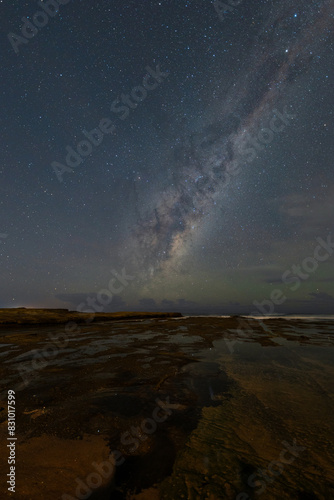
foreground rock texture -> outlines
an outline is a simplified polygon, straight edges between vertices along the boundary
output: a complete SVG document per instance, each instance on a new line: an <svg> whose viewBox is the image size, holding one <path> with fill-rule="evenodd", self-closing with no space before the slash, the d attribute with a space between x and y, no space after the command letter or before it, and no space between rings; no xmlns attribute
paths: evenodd
<svg viewBox="0 0 334 500"><path fill-rule="evenodd" d="M82 325L74 332L65 336L65 325L12 325L0 328L0 439L4 444L8 436L7 390L14 389L16 400L16 443L17 457L16 498L23 500L76 500L83 498L94 500L175 500L180 498L192 500L254 500L328 500L334 497L334 431L333 426L334 324L330 322L292 321L281 319L246 322L239 318L166 318L127 320ZM0 454L0 487L6 498L7 453Z"/></svg>

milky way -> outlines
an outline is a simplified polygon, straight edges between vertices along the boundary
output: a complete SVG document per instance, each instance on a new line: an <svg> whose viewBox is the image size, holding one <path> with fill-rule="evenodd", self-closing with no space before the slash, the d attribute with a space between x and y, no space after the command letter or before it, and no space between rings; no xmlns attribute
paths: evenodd
<svg viewBox="0 0 334 500"><path fill-rule="evenodd" d="M261 129L261 124L269 122L271 115L276 116L278 110L282 114L287 105L284 95L287 87L297 84L299 77L307 73L310 65L330 36L333 25L333 2L325 2L316 10L309 9L309 13L304 15L305 21L300 23L293 36L289 32L300 11L297 6L291 7L291 2L280 2L280 6L270 14L253 40L253 50L248 56L242 73L229 89L226 95L220 96L215 112L211 111L203 119L203 126L199 132L185 136L181 145L174 149L170 161L174 166L175 173L172 186L161 195L161 200L154 210L142 217L133 233L134 242L130 245L143 275L153 276L157 271L168 273L172 270L179 271L184 257L189 257L187 246L192 237L200 230L205 218L233 178L243 168L247 167L245 155L247 137L256 135ZM293 109L288 112L293 116Z"/></svg>

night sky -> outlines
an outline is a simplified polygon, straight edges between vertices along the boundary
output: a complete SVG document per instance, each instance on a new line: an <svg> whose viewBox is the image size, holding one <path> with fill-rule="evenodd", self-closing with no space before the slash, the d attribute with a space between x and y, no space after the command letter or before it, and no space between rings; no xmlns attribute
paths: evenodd
<svg viewBox="0 0 334 500"><path fill-rule="evenodd" d="M56 13L52 2L1 0L1 145L0 252L1 270L0 307L61 307L84 310L89 296L104 311L131 310L179 311L186 314L228 314L255 312L255 304L279 295L274 308L266 301L268 312L329 314L334 312L334 257L333 253L334 185L333 157L334 96L333 1L282 0L278 1L242 0L227 9L222 2L173 0L80 0L63 0ZM123 286L111 278L123 273ZM113 295L107 291L110 283L115 283Z"/></svg>

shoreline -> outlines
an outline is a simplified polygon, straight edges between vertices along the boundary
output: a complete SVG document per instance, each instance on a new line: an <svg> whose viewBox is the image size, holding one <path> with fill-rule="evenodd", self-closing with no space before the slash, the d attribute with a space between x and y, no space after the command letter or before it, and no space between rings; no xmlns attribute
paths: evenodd
<svg viewBox="0 0 334 500"><path fill-rule="evenodd" d="M57 309L27 308L21 307L19 308L6 308L0 309L0 326L33 325L58 325L65 324L69 322L84 323L94 323L108 321L148 319L156 319L175 318L182 317L182 313L176 312L126 312L106 313L98 312L88 313L72 311L65 309Z"/></svg>
<svg viewBox="0 0 334 500"><path fill-rule="evenodd" d="M232 314L228 315L210 314L183 314L179 312L122 311L110 313L106 312L95 312L89 313L73 311L63 308L31 308L20 307L16 308L0 308L0 327L39 325L43 326L54 325L62 325L70 322L74 322L80 324L95 324L105 322L157 319L168 319L207 318L227 320L235 320L243 322L248 321L274 321L278 320L293 321L334 321L334 315L311 315L293 314L261 315L257 316L250 314Z"/></svg>

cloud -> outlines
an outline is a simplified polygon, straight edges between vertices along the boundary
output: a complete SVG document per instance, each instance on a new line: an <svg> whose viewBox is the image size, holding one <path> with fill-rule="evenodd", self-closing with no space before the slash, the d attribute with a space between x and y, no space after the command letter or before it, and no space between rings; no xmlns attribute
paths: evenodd
<svg viewBox="0 0 334 500"><path fill-rule="evenodd" d="M163 299L161 302L161 304L164 309L167 308L167 309L169 308L173 308L174 306L174 301L166 299Z"/></svg>
<svg viewBox="0 0 334 500"><path fill-rule="evenodd" d="M57 294L55 297L60 300L71 305L71 306L75 305L76 306L87 299L88 295L89 296L95 295L91 293L65 293L63 294Z"/></svg>
<svg viewBox="0 0 334 500"><path fill-rule="evenodd" d="M329 294L325 292L313 292L309 294L312 298L313 296L313 300L320 301L329 301L333 302L334 301L334 297Z"/></svg>
<svg viewBox="0 0 334 500"><path fill-rule="evenodd" d="M88 298L96 299L96 303L99 307L99 308L103 307L102 312L117 312L123 310L127 310L128 307L124 300L118 295L113 295L112 300L109 304L104 306L99 303L96 298L97 295L96 292L92 292L88 293L68 293L60 294L56 295L56 298L66 303L68 308L76 310L80 304L84 303L87 309L93 309L87 302Z"/></svg>
<svg viewBox="0 0 334 500"><path fill-rule="evenodd" d="M157 309L157 305L156 301L152 298L143 298L139 300L140 307L143 307L146 311L150 310L156 311Z"/></svg>
<svg viewBox="0 0 334 500"><path fill-rule="evenodd" d="M274 284L280 284L284 283L282 281L282 277L269 277L271 278L266 278L263 280L265 283Z"/></svg>
<svg viewBox="0 0 334 500"><path fill-rule="evenodd" d="M191 307L195 306L198 307L198 304L196 302L188 300L183 298L178 298L176 302L177 304L183 307Z"/></svg>
<svg viewBox="0 0 334 500"><path fill-rule="evenodd" d="M241 307L241 303L240 302L236 302L230 301L228 302L228 306L237 307Z"/></svg>
<svg viewBox="0 0 334 500"><path fill-rule="evenodd" d="M200 307L198 303L184 298L180 298L176 300L163 299L159 302L157 302L152 298L143 298L138 301L139 306L134 305L133 309L135 310L159 312L180 312L186 314L198 314L203 313L203 305L200 312Z"/></svg>
<svg viewBox="0 0 334 500"><path fill-rule="evenodd" d="M306 235L313 235L318 236L325 232L328 232L328 228L332 226L334 206L334 184L328 184L326 189L323 188L320 184L314 187L311 194L291 194L274 201L279 204L279 210L286 219L286 222L292 227L298 227L300 232L302 232Z"/></svg>

